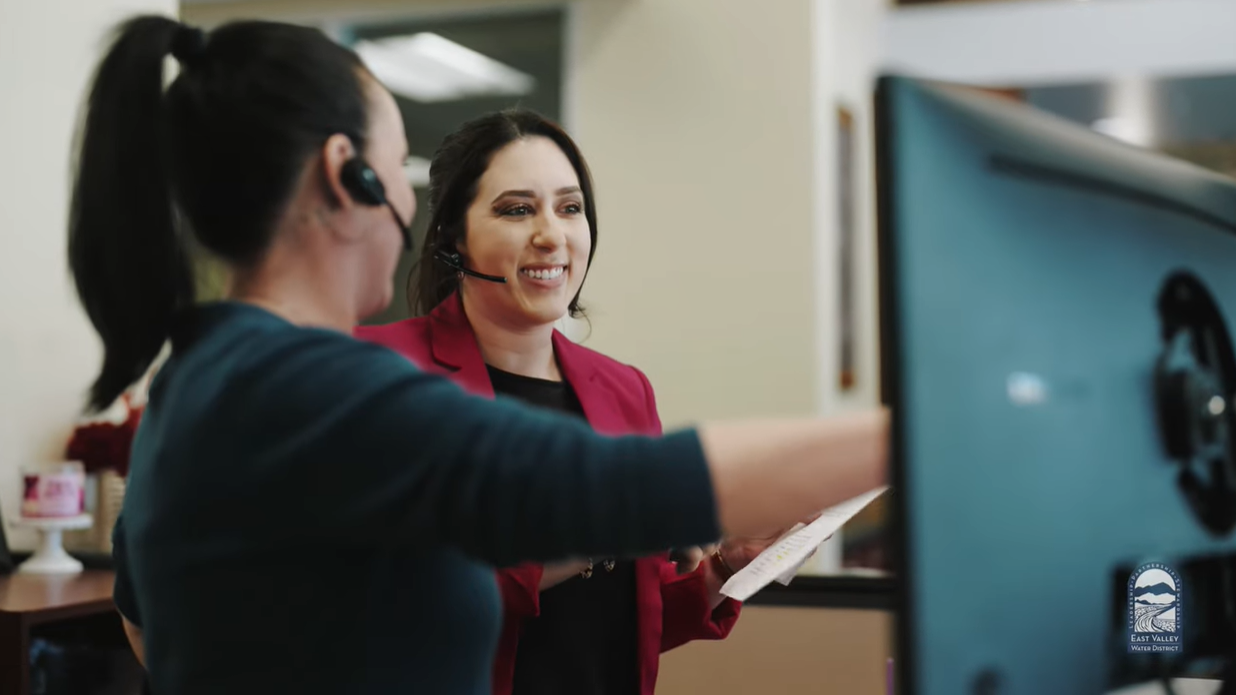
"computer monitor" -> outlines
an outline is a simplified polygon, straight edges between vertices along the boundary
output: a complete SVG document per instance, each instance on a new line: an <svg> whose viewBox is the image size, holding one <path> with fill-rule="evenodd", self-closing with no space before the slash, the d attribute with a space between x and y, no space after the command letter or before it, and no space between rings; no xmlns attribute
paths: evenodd
<svg viewBox="0 0 1236 695"><path fill-rule="evenodd" d="M892 458L894 554L899 581L896 652L900 695L1095 695L1177 675L1221 679L1236 652L1236 473L1234 452L1236 369L1227 324L1236 311L1236 183L1200 168L1127 145L1013 102L959 87L886 76L877 89L877 128L882 386L893 415Z"/></svg>

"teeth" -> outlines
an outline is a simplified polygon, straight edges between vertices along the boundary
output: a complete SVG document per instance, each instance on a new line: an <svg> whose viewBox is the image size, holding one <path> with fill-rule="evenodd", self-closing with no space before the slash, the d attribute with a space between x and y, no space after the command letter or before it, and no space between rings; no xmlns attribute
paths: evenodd
<svg viewBox="0 0 1236 695"><path fill-rule="evenodd" d="M558 278L565 270L565 266L559 266L552 269L524 269L522 272L532 278L542 280L550 280Z"/></svg>

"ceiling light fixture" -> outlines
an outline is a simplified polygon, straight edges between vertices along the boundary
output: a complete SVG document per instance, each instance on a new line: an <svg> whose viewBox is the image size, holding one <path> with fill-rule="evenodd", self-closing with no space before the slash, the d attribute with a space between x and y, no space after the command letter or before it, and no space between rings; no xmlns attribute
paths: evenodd
<svg viewBox="0 0 1236 695"><path fill-rule="evenodd" d="M430 160L415 156L410 156L405 163L404 168L405 177L410 185L414 187L422 187L427 186L429 182Z"/></svg>
<svg viewBox="0 0 1236 695"><path fill-rule="evenodd" d="M354 48L370 71L392 92L423 103L451 101L480 96L525 96L535 88L535 80L529 75L434 33L423 32L413 35L359 41Z"/></svg>

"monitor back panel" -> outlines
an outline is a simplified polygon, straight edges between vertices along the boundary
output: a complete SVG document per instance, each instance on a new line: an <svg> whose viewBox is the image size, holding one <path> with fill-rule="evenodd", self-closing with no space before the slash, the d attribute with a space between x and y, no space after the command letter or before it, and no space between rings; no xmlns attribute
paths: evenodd
<svg viewBox="0 0 1236 695"><path fill-rule="evenodd" d="M1166 455L1155 414L1153 373L1165 343L1157 304L1167 279L1184 270L1205 284L1227 317L1236 311L1236 186L1223 178L1124 145L1019 106L907 79L885 78L879 88L881 297L884 389L894 413L893 473L902 593L899 619L902 693L918 695L1093 695L1167 665L1172 658L1128 654L1128 574L1143 562L1162 561L1179 573L1213 571L1236 547L1231 534L1216 536L1202 528L1176 485L1181 466ZM1220 607L1192 605L1186 576L1180 617L1186 636L1207 622L1198 612Z"/></svg>

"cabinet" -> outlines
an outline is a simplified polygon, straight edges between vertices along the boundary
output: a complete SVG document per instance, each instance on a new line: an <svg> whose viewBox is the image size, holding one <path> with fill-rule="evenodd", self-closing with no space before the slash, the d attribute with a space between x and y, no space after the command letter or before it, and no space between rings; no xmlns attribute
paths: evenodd
<svg viewBox="0 0 1236 695"><path fill-rule="evenodd" d="M141 693L140 667L128 651L120 617L112 601L113 572L100 570L88 570L79 574L66 576L19 574L0 577L0 694L27 695L32 692L31 647L37 643L71 643L78 653L118 654L130 661L119 668L125 675L113 673L109 677L112 683L105 692Z"/></svg>

